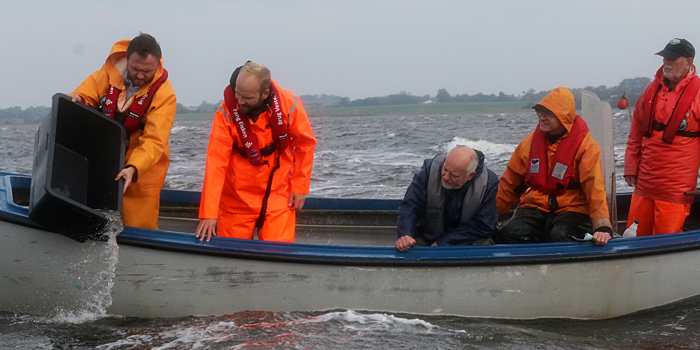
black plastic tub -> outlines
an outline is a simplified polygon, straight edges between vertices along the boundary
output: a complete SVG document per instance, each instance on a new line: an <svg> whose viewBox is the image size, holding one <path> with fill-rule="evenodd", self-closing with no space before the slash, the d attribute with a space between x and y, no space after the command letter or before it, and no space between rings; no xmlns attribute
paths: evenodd
<svg viewBox="0 0 700 350"><path fill-rule="evenodd" d="M90 239L100 239L97 234L107 222L106 218L98 209L122 212L122 200L123 180L115 181L115 177L124 166L125 148L125 130L121 124L82 103L73 103L69 97L59 93L53 96L52 110L40 127L36 135L29 205L29 219L49 229L81 242Z"/></svg>

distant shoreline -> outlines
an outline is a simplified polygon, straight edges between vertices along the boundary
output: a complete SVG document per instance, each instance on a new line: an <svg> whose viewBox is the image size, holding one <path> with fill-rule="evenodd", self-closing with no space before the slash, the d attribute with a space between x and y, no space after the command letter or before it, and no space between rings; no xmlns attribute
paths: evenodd
<svg viewBox="0 0 700 350"><path fill-rule="evenodd" d="M310 108L306 109L308 115L314 117L372 116L411 115L444 115L463 114L486 113L512 113L525 111L529 110L527 102L517 101L511 101L507 102L476 102L454 103L439 103L396 105L373 106L357 107L344 107ZM174 120L213 120L214 112L208 113L177 114Z"/></svg>
<svg viewBox="0 0 700 350"><path fill-rule="evenodd" d="M466 114L475 114L479 113L486 114L529 112L531 106L537 102L509 101L507 102L489 102L433 103L398 105L371 106L357 107L342 107L310 108L306 109L308 115L312 117L339 117L362 116L384 116L407 115L443 115ZM197 113L176 114L175 121L182 121L213 120L215 112ZM42 122L44 118L26 119L17 118L0 120L0 126L7 125L38 124Z"/></svg>

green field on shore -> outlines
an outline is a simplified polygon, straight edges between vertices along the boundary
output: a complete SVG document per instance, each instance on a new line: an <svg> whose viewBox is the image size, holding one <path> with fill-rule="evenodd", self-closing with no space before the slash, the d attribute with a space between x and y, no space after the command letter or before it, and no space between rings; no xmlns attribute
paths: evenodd
<svg viewBox="0 0 700 350"><path fill-rule="evenodd" d="M519 101L514 101L510 102L478 102L456 103L441 103L419 104L354 107L316 108L307 109L307 113L311 116L362 116L395 115L430 115L453 114L486 113L494 113L518 111L522 111L530 103ZM200 120L213 119L214 113L209 113L177 114L175 120Z"/></svg>

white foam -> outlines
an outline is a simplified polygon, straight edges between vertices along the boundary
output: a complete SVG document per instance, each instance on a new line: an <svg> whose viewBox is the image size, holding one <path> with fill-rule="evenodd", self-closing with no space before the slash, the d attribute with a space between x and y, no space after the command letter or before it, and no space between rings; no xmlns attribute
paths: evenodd
<svg viewBox="0 0 700 350"><path fill-rule="evenodd" d="M41 350L45 349L47 350L54 349L53 343L50 337L42 335L20 336L11 333L9 334L0 334L0 343L4 349L26 349Z"/></svg>
<svg viewBox="0 0 700 350"><path fill-rule="evenodd" d="M494 143L483 140L477 140L475 141L468 138L454 137L453 140L448 143L447 144L444 149L445 151L450 150L460 145L464 145L469 147L480 151L487 155L495 155L512 154L517 146L517 144L504 144Z"/></svg>
<svg viewBox="0 0 700 350"><path fill-rule="evenodd" d="M343 312L335 312L322 315L320 317L329 321L332 320L338 320L353 323L357 323L362 325L375 324L390 326L397 325L418 326L422 326L428 329L432 329L438 327L419 319L407 319L385 314L360 314L352 310L348 310Z"/></svg>
<svg viewBox="0 0 700 350"><path fill-rule="evenodd" d="M123 347L136 348L166 349L181 348L194 349L209 348L214 344L254 338L248 335L251 329L268 331L273 332L280 329L288 329L296 324L325 322L317 317L298 320L275 322L264 322L248 324L231 321L228 316L220 316L226 320L220 321L215 320L210 322L205 321L196 325L176 324L171 328L165 328L161 333L157 328L149 335L133 335L109 344L105 344L96 348L107 350L125 348ZM245 348L252 345L259 344L258 342L248 342L240 345ZM266 337L274 338L276 336L270 333Z"/></svg>
<svg viewBox="0 0 700 350"><path fill-rule="evenodd" d="M180 132L188 132L192 131L197 132L202 130L202 129L198 127L194 127L188 124L179 124L175 123L172 128L171 130L171 134L176 134Z"/></svg>
<svg viewBox="0 0 700 350"><path fill-rule="evenodd" d="M127 336L112 343L101 345L97 349L107 350L126 348L170 349L177 348L195 349L225 347L233 349L242 348L297 347L305 348L307 339L323 349L324 340L328 340L333 344L332 338L339 332L346 331L343 336L346 339L358 339L368 332L383 332L389 335L402 334L428 334L437 332L466 334L465 337L473 337L464 330L454 330L440 327L420 319L410 319L382 313L363 314L352 310L346 311L330 312L316 316L296 318L300 315L265 313L261 314L265 319L282 320L275 322L259 322L254 319L247 321L245 315L238 314L198 319L167 326L158 327L149 329L147 334L136 334Z"/></svg>

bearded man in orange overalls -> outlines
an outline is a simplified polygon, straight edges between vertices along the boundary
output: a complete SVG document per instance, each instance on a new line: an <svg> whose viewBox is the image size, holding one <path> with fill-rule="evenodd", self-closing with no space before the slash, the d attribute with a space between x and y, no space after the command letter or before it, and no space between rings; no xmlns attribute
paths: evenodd
<svg viewBox="0 0 700 350"><path fill-rule="evenodd" d="M196 237L209 241L212 235L227 237L250 239L257 233L260 240L294 242L295 236L295 211L302 208L309 189L314 149L316 141L307 116L300 99L291 92L280 88L270 77L270 71L262 64L249 61L245 65L235 70L229 84L224 91L224 101L216 113L210 137L199 216L201 220L196 231Z"/></svg>

